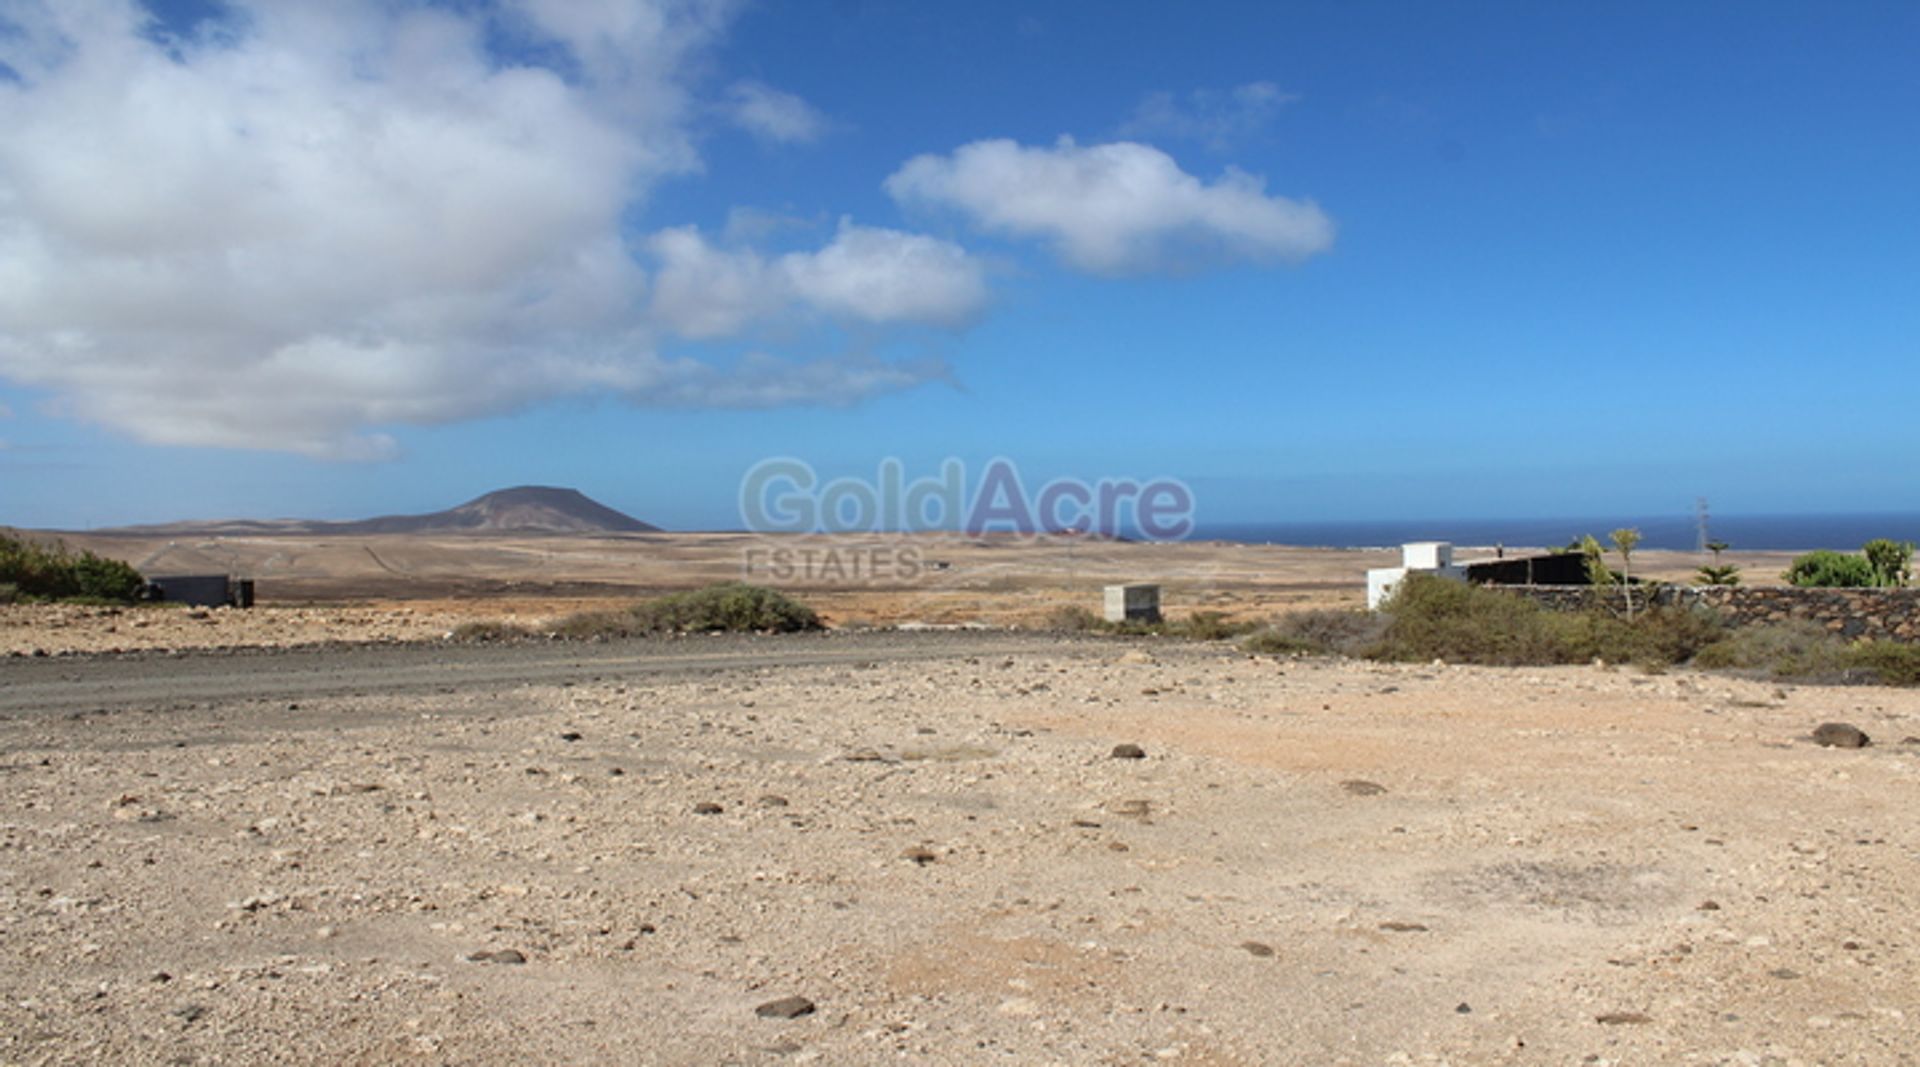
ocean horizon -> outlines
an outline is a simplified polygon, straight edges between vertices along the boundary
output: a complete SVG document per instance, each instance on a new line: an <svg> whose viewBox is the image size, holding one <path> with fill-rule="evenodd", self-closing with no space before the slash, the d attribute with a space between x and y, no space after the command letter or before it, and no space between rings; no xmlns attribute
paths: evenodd
<svg viewBox="0 0 1920 1067"><path fill-rule="evenodd" d="M1384 548L1415 541L1445 541L1464 546L1559 547L1587 533L1606 541L1612 529L1636 527L1643 536L1639 548L1690 551L1698 548L1698 520L1690 514L1636 518L1532 518L1199 523L1190 539L1337 548ZM1806 551L1816 549L1855 551L1875 537L1920 542L1920 512L1805 515L1713 515L1708 526L1710 539L1725 542L1732 551Z"/></svg>

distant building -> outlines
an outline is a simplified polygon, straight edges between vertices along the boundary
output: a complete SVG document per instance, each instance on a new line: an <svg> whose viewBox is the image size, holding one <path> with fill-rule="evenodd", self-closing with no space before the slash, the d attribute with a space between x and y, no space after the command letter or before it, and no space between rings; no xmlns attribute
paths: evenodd
<svg viewBox="0 0 1920 1067"><path fill-rule="evenodd" d="M1500 585L1589 585L1585 556L1579 553L1556 553L1455 564L1452 545L1447 542L1416 542L1403 545L1403 561L1400 567L1370 569L1367 573L1367 602L1369 610L1377 610L1407 574L1422 574L1475 584Z"/></svg>
<svg viewBox="0 0 1920 1067"><path fill-rule="evenodd" d="M147 599L205 607L229 606L240 608L251 608L254 602L254 581L220 573L219 575L180 575L151 577L147 584Z"/></svg>

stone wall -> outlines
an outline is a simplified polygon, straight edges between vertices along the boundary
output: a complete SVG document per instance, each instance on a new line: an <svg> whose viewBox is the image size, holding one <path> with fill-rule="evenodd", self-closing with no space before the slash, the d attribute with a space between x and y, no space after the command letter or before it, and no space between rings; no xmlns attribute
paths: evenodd
<svg viewBox="0 0 1920 1067"><path fill-rule="evenodd" d="M1786 587L1668 586L1635 587L1635 604L1644 604L1649 596L1657 603L1695 605L1711 608L1733 625L1750 625L1802 620L1814 623L1844 637L1920 641L1920 589L1821 589ZM1580 610L1596 603L1619 614L1625 611L1625 599L1617 587L1604 590L1576 586L1500 586L1556 610Z"/></svg>

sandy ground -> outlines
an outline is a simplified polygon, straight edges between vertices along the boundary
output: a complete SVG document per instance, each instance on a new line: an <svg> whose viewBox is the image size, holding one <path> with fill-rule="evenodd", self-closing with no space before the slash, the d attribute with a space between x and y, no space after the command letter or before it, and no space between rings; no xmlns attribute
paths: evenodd
<svg viewBox="0 0 1920 1067"><path fill-rule="evenodd" d="M429 647L151 660L167 689L141 688L141 660L0 661L0 758L0 1062L618 1063L1787 1064L1915 1062L1920 1016L1920 804L1920 692L1769 685L1687 672L1653 676L1591 668L1516 671L1245 658L1219 646L951 633L767 641L709 661L664 643L598 650L569 669L541 646L455 660ZM333 680L309 697L194 698L196 671L271 688L283 662ZM39 708L34 685L120 678L93 707ZM1857 722L1879 743L1859 750L1819 749L1802 736L1828 718ZM755 1009L794 996L812 1008L790 1019Z"/></svg>
<svg viewBox="0 0 1920 1067"><path fill-rule="evenodd" d="M119 537L68 537L70 543L135 563L147 573L231 573L255 577L261 607L246 612L0 606L0 655L112 650L290 646L331 642L437 640L465 620L492 619L537 625L577 611L601 609L663 592L743 579L780 588L813 606L834 626L961 625L1036 626L1065 605L1099 610L1103 585L1147 581L1162 585L1165 610L1176 617L1203 610L1256 621L1296 608L1362 606L1367 568L1398 564L1399 553L1217 543L1130 544L1056 539L853 538L770 538L733 534L662 534L609 537L252 537L185 542ZM1703 559L1690 553L1648 552L1636 556L1636 573L1684 582ZM1787 557L1762 554L1728 554L1747 571L1749 584L1777 582ZM1491 557L1491 550L1461 549L1461 560Z"/></svg>

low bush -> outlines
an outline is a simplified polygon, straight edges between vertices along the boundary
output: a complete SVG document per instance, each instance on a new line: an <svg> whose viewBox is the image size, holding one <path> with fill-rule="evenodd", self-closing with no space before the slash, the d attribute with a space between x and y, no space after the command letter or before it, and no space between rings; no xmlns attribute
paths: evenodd
<svg viewBox="0 0 1920 1067"><path fill-rule="evenodd" d="M1224 640L1246 635L1256 628L1255 623L1229 620L1222 612L1202 611L1194 613L1183 619L1166 624L1163 631L1169 635L1193 640L1210 641Z"/></svg>
<svg viewBox="0 0 1920 1067"><path fill-rule="evenodd" d="M798 632L824 628L817 614L810 608L772 589L739 583L729 583L667 596L635 606L629 613L639 632Z"/></svg>
<svg viewBox="0 0 1920 1067"><path fill-rule="evenodd" d="M1846 667L1846 645L1822 627L1806 622L1794 621L1739 629L1704 649L1695 657L1694 665L1708 669L1754 670L1782 676L1809 677L1839 675Z"/></svg>
<svg viewBox="0 0 1920 1067"><path fill-rule="evenodd" d="M1357 610L1311 609L1284 614L1248 637L1242 646L1248 651L1266 654L1302 653L1358 657L1370 654L1380 642L1391 620L1385 614Z"/></svg>
<svg viewBox="0 0 1920 1067"><path fill-rule="evenodd" d="M1439 660L1492 665L1546 665L1588 662L1594 659L1656 667L1687 662L1727 634L1726 625L1710 611L1672 606L1652 606L1626 620L1601 607L1575 612L1557 612L1510 593L1416 574L1403 581L1382 609L1390 620L1369 655L1378 659L1405 661Z"/></svg>
<svg viewBox="0 0 1920 1067"><path fill-rule="evenodd" d="M1829 630L1809 622L1795 621L1739 629L1699 653L1693 665L1708 669L1727 669L1762 673L1778 679L1808 682L1847 682L1907 686L1920 685L1920 645L1881 640L1850 643Z"/></svg>
<svg viewBox="0 0 1920 1067"><path fill-rule="evenodd" d="M1920 646L1883 640L1876 640L1849 647L1848 659L1853 669L1866 676L1860 680L1893 686L1920 686Z"/></svg>
<svg viewBox="0 0 1920 1067"><path fill-rule="evenodd" d="M1051 631L1083 632L1098 631L1106 625L1103 619L1096 613L1082 606L1074 605L1064 605L1051 610L1043 620L1042 628Z"/></svg>
<svg viewBox="0 0 1920 1067"><path fill-rule="evenodd" d="M0 534L0 585L10 589L9 600L55 600L82 599L95 602L126 603L136 599L145 583L139 572L130 565L86 551L74 552L59 542L45 543L10 534Z"/></svg>
<svg viewBox="0 0 1920 1067"><path fill-rule="evenodd" d="M449 635L451 640L462 643L499 643L526 640L537 636L533 630L522 625L494 620L484 620L459 624Z"/></svg>
<svg viewBox="0 0 1920 1067"><path fill-rule="evenodd" d="M556 637L569 640L609 640L637 636L647 632L638 623L631 611L625 610L581 612L567 617L549 627L548 632Z"/></svg>
<svg viewBox="0 0 1920 1067"><path fill-rule="evenodd" d="M1784 576L1789 583L1797 587L1848 588L1870 587L1876 585L1877 576L1873 566L1864 555L1849 554L1823 549L1804 554L1794 559Z"/></svg>

